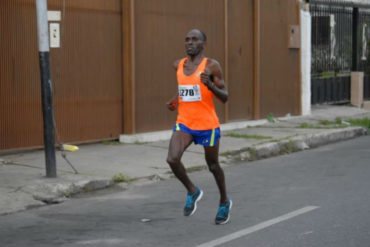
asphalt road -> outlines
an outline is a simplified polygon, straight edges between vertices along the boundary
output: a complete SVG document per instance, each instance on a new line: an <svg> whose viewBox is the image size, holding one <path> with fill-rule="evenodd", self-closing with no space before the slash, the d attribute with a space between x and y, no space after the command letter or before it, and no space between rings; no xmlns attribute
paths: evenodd
<svg viewBox="0 0 370 247"><path fill-rule="evenodd" d="M218 202L218 193L212 175L206 171L190 174L193 181L205 191L203 199L199 202L197 212L191 217L182 217L182 210L185 199L185 191L179 182L173 179L139 187L133 187L124 192L108 193L80 198L72 199L62 204L33 209L9 215L0 216L0 246L35 246L39 247L46 246L131 246L203 246L300 247L310 246L321 247L370 247L370 135L356 139L297 153L253 162L241 163L225 168L229 194L234 203L230 223L219 227L213 224Z"/></svg>

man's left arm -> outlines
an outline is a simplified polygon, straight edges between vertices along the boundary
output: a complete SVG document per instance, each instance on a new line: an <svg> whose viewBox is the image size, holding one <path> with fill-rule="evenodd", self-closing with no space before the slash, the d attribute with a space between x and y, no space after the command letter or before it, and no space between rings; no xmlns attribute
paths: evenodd
<svg viewBox="0 0 370 247"><path fill-rule="evenodd" d="M228 92L225 86L225 82L224 82L222 70L220 65L217 61L213 59L209 59L209 61L205 70L201 75L201 81L206 85L208 89L212 91L216 97L220 99L223 103L226 103L228 99Z"/></svg>

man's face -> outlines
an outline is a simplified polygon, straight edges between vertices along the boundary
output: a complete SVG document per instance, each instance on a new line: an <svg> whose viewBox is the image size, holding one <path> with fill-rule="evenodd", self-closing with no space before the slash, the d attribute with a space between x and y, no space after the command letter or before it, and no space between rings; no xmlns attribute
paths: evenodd
<svg viewBox="0 0 370 247"><path fill-rule="evenodd" d="M203 40L200 32L195 30L192 30L186 35L185 40L185 46L187 55L192 56L194 56L200 53L203 49L204 42Z"/></svg>

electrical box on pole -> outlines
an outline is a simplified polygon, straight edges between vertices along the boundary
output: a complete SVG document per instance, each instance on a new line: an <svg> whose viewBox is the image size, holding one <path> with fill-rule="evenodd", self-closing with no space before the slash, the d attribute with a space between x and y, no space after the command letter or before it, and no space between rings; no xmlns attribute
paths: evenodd
<svg viewBox="0 0 370 247"><path fill-rule="evenodd" d="M39 55L41 78L42 105L43 119L44 141L45 152L46 170L46 176L54 179L57 175L56 170L55 145L53 112L52 95L52 88L50 68L49 38L48 23L47 0L36 0L37 22L37 27L39 50Z"/></svg>

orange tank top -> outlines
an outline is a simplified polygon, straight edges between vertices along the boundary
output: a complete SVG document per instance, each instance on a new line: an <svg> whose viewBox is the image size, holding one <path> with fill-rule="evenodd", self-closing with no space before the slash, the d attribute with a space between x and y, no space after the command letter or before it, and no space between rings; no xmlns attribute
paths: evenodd
<svg viewBox="0 0 370 247"><path fill-rule="evenodd" d="M183 58L179 63L177 71L177 75L179 98L179 103L178 114L176 123L180 123L185 125L189 128L195 130L208 130L220 127L219 120L216 114L215 107L213 101L214 94L200 81L200 75L205 69L208 58L204 58L194 73L188 76L184 74L184 64L187 58Z"/></svg>

